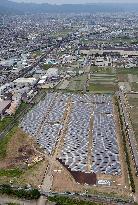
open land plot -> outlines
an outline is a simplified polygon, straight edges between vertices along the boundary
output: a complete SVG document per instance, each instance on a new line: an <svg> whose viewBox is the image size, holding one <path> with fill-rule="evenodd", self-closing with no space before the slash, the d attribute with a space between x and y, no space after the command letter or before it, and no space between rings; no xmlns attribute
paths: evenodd
<svg viewBox="0 0 138 205"><path fill-rule="evenodd" d="M135 98L130 96L129 98L128 96L128 100L130 107L129 108L131 120L132 124L135 134L137 142L138 142L138 98ZM138 97L138 94L137 95Z"/></svg>
<svg viewBox="0 0 138 205"><path fill-rule="evenodd" d="M124 169L122 169L122 161L120 158L120 150L116 132L116 126L113 111L113 103L111 95L101 94L74 94L66 93L68 94L56 93L48 93L45 99L42 101L27 114L21 123L20 126L25 132L34 138L48 158L52 160L52 174L53 178L52 190L58 190L63 191L62 187L65 187L65 183L61 179L65 175L68 182L65 190L75 190L75 184L78 182L80 186L77 187L76 191L82 191L85 183L89 184L85 188L90 188L92 184L96 184L96 180L106 179L111 182L111 187L116 187L118 186L123 189L125 185L123 174ZM66 111L68 114L68 119L66 116ZM61 171L53 171L54 170L63 170ZM72 185L74 188L70 189Z"/></svg>
<svg viewBox="0 0 138 205"><path fill-rule="evenodd" d="M117 78L119 82L128 82L128 75L126 74L117 74Z"/></svg>
<svg viewBox="0 0 138 205"><path fill-rule="evenodd" d="M22 130L16 127L14 127L8 135L0 141L0 145L1 149L0 154L0 183L8 183L13 182L17 184L23 185L30 184L36 187L39 185L41 180L42 180L43 174L46 168L45 168L48 164L46 160L44 158L43 154L37 151L36 148L37 146L33 139L28 137ZM40 162L36 162L39 161L40 158Z"/></svg>
<svg viewBox="0 0 138 205"><path fill-rule="evenodd" d="M86 85L87 77L87 75L83 75L75 77L70 81L70 82L67 88L67 90L72 91L82 91L83 90L85 85Z"/></svg>
<svg viewBox="0 0 138 205"><path fill-rule="evenodd" d="M76 89L76 84L77 82L73 80L71 82L70 80L69 86L68 84L67 90L71 91L75 91Z"/></svg>
<svg viewBox="0 0 138 205"><path fill-rule="evenodd" d="M120 82L118 83L119 87L124 87L126 91L127 92L131 92L131 84L128 82Z"/></svg>
<svg viewBox="0 0 138 205"><path fill-rule="evenodd" d="M70 82L71 81L64 79L66 80L61 81L61 82L56 88L60 90L63 90L67 88Z"/></svg>
<svg viewBox="0 0 138 205"><path fill-rule="evenodd" d="M96 74L92 74L89 80L88 90L91 92L100 93L111 93L115 92L116 88L116 75L112 74L104 73L94 73Z"/></svg>
<svg viewBox="0 0 138 205"><path fill-rule="evenodd" d="M117 74L129 74L138 75L138 68L117 68L116 71Z"/></svg>
<svg viewBox="0 0 138 205"><path fill-rule="evenodd" d="M67 88L67 90L74 91L82 91L84 87L84 81L78 80L72 80L69 84Z"/></svg>
<svg viewBox="0 0 138 205"><path fill-rule="evenodd" d="M13 117L9 116L8 116L4 118L0 121L0 129L1 133L13 120Z"/></svg>
<svg viewBox="0 0 138 205"><path fill-rule="evenodd" d="M135 82L131 83L131 90L135 92L138 92L138 82Z"/></svg>
<svg viewBox="0 0 138 205"><path fill-rule="evenodd" d="M32 144L32 140L27 138L26 134L16 127L14 127L8 135L0 141L0 145L1 149L0 154L1 163L0 164L1 168L5 168L12 167L14 165L19 165L25 159L22 157L23 153L22 149L23 147L25 152L25 148L24 146L28 147L28 149L30 149L30 153L34 154L33 150L32 149ZM29 153L28 156L29 158ZM21 149L21 153L20 151ZM32 151L31 153L31 149Z"/></svg>
<svg viewBox="0 0 138 205"><path fill-rule="evenodd" d="M116 89L116 86L113 84L104 84L100 83L102 84L97 83L99 84L91 83L90 83L88 87L89 92L98 93L114 93Z"/></svg>
<svg viewBox="0 0 138 205"><path fill-rule="evenodd" d="M125 107L123 104L124 110L123 112L125 116L126 114L125 119L129 124L128 135L127 132L125 136L127 141L126 140L126 144L128 152L128 158L129 160L128 167L131 167L131 174L133 177L134 183L134 187L136 192L136 196L137 196L138 190L138 179L136 171L137 171L137 139L137 132L134 126L134 123L137 123L137 117L138 109L137 111L138 101L138 94L130 93L126 95L125 96L121 102L121 104L125 103ZM128 117L129 121L127 119Z"/></svg>
<svg viewBox="0 0 138 205"><path fill-rule="evenodd" d="M113 83L114 83L114 82L116 79L112 77L108 77L104 76L106 77L100 76L98 77L94 77L90 80L93 82L97 81L102 82L109 82L109 81Z"/></svg>
<svg viewBox="0 0 138 205"><path fill-rule="evenodd" d="M114 83L116 80L116 75L115 74L101 73L94 73L96 74L91 74L90 79L92 81L99 81L103 82L106 81L104 82L109 81Z"/></svg>
<svg viewBox="0 0 138 205"><path fill-rule="evenodd" d="M128 74L128 80L131 84L132 83L138 82L138 75Z"/></svg>
<svg viewBox="0 0 138 205"><path fill-rule="evenodd" d="M23 185L30 184L34 187L39 187L41 184L43 180L44 175L49 163L48 161L44 159L43 161L37 163L32 166L31 166L18 177L18 178L13 180L16 184Z"/></svg>
<svg viewBox="0 0 138 205"><path fill-rule="evenodd" d="M79 75L81 76L77 76L73 78L75 81L86 81L87 79L87 75Z"/></svg>
<svg viewBox="0 0 138 205"><path fill-rule="evenodd" d="M67 35L69 33L73 31L73 29L63 29L65 30L58 31L53 34L52 32L52 36L57 37L63 37Z"/></svg>
<svg viewBox="0 0 138 205"><path fill-rule="evenodd" d="M116 84L111 81L107 81L109 80L105 81L102 81L102 83L99 79L98 81L94 80L96 81L89 81L90 84L94 84L107 85L114 85Z"/></svg>
<svg viewBox="0 0 138 205"><path fill-rule="evenodd" d="M101 67L95 66L91 66L90 72L91 71L93 73L107 74L115 74L115 69L112 67Z"/></svg>

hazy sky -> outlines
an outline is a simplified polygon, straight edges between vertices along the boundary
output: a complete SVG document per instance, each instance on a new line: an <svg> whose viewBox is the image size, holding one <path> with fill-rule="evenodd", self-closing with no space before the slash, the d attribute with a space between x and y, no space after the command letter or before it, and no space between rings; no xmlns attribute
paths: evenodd
<svg viewBox="0 0 138 205"><path fill-rule="evenodd" d="M22 2L31 2L40 3L44 3L59 4L74 3L110 3L108 2L113 3L138 3L138 0L13 0L11 1Z"/></svg>

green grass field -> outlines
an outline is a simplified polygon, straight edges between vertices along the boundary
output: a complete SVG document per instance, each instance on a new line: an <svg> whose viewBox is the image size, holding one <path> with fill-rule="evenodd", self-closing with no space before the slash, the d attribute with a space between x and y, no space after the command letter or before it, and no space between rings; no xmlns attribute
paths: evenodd
<svg viewBox="0 0 138 205"><path fill-rule="evenodd" d="M131 74L138 75L138 68L117 68L116 71L117 74Z"/></svg>
<svg viewBox="0 0 138 205"><path fill-rule="evenodd" d="M80 75L82 76L77 76L73 78L72 79L69 84L67 88L68 91L75 91L75 92L79 91L83 91L85 83L86 83L87 77L86 75Z"/></svg>
<svg viewBox="0 0 138 205"><path fill-rule="evenodd" d="M43 67L44 70L47 70L53 66L50 64L44 64Z"/></svg>
<svg viewBox="0 0 138 205"><path fill-rule="evenodd" d="M91 66L91 67L90 71L95 74L114 74L115 72L115 70L113 68L109 67L101 67L95 66Z"/></svg>
<svg viewBox="0 0 138 205"><path fill-rule="evenodd" d="M101 93L114 93L115 91L115 86L111 84L112 85L106 84L96 84L90 83L92 84L89 84L88 90L90 91L88 92Z"/></svg>
<svg viewBox="0 0 138 205"><path fill-rule="evenodd" d="M68 197L62 196L55 196L53 197L48 197L48 199L49 201L56 202L56 204L61 205L101 205L101 204L88 201L83 201L76 199L72 199Z"/></svg>
<svg viewBox="0 0 138 205"><path fill-rule="evenodd" d="M138 119L137 121L138 117L138 98L128 98L128 100L130 107L129 112L130 110L130 115L132 124L135 134L137 142L138 142Z"/></svg>
<svg viewBox="0 0 138 205"><path fill-rule="evenodd" d="M138 83L134 83L136 82L132 83L131 84L131 90L135 92L138 92Z"/></svg>
<svg viewBox="0 0 138 205"><path fill-rule="evenodd" d="M0 177L19 177L22 173L22 172L19 168L15 168L13 169L0 169Z"/></svg>
<svg viewBox="0 0 138 205"><path fill-rule="evenodd" d="M19 127L14 127L4 138L0 140L0 159L4 159L2 158L6 157L6 155L7 147L8 143L13 136L16 132L18 128Z"/></svg>
<svg viewBox="0 0 138 205"><path fill-rule="evenodd" d="M14 118L11 116L12 117L7 117L3 118L0 122L0 132L1 132L12 122Z"/></svg>

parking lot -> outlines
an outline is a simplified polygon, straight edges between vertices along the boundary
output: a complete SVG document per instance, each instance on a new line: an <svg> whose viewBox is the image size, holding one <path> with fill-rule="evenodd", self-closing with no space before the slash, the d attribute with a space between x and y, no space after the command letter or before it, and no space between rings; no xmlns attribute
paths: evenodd
<svg viewBox="0 0 138 205"><path fill-rule="evenodd" d="M116 130L113 113L112 95L103 95L92 94L90 95L86 94L82 95L78 94L74 94L48 93L44 100L42 101L27 114L20 124L20 127L27 133L31 136L35 138L38 144L43 148L45 153L49 155L49 156L53 154L57 144L60 142L61 133L64 128L65 113L70 105L71 107L67 124L67 128L64 134L64 139L60 148L57 158L63 162L61 163L66 165L71 171L82 172L86 173L90 172L106 174L111 175L121 175L121 169L119 157L119 150L116 135ZM67 103L70 101L70 104Z"/></svg>

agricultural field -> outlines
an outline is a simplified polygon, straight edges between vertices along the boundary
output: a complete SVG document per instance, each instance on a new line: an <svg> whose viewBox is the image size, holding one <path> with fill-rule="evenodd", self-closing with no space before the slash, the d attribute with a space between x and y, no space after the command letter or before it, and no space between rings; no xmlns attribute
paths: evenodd
<svg viewBox="0 0 138 205"><path fill-rule="evenodd" d="M91 66L90 72L93 73L106 74L115 74L116 71L115 68L109 67L103 67Z"/></svg>
<svg viewBox="0 0 138 205"><path fill-rule="evenodd" d="M74 77L71 79L70 78L70 82L66 88L67 91L74 91L75 92L79 91L83 91L85 86L86 86L87 80L87 76L85 75L80 75L82 76Z"/></svg>
<svg viewBox="0 0 138 205"><path fill-rule="evenodd" d="M137 75L138 73L138 68L116 68L116 73L119 74L132 74Z"/></svg>
<svg viewBox="0 0 138 205"><path fill-rule="evenodd" d="M112 68L108 67L104 68L105 67L100 67L92 66L91 69L91 76L89 80L89 84L88 89L90 92L95 92L99 93L103 92L108 93L113 93L118 90L118 86L122 86L125 87L127 93L132 92L130 91L137 92L138 90L138 69L136 68Z"/></svg>
<svg viewBox="0 0 138 205"><path fill-rule="evenodd" d="M94 93L114 93L116 91L115 86L116 85L108 84L101 84L103 83L100 84L96 83L98 84L94 83L90 83L88 88L89 92Z"/></svg>
<svg viewBox="0 0 138 205"><path fill-rule="evenodd" d="M88 88L89 92L100 93L114 93L116 90L117 89L116 84L116 75L114 74L112 74L107 71L107 73L103 72L102 73L100 72L97 73L97 72L90 75L89 83Z"/></svg>

